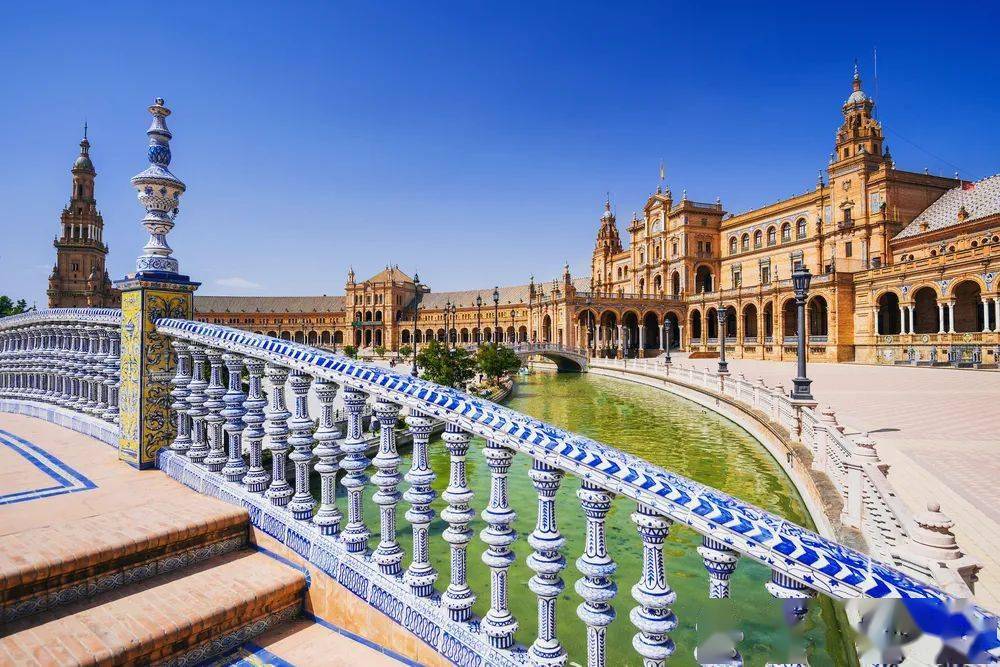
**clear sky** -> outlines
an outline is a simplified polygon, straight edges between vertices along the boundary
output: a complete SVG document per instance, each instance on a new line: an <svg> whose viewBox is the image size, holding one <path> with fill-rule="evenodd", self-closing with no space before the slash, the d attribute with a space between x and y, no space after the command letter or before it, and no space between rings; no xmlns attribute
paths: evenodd
<svg viewBox="0 0 1000 667"><path fill-rule="evenodd" d="M673 193L708 202L721 195L726 210L738 212L811 188L831 149L856 57L868 92L874 96L872 50L878 48L878 103L890 146L899 167L978 179L1000 171L1000 52L995 48L1000 16L996 3L794 3L780 8L759 3L564 3L406 2L308 3L132 2L16 3L5 7L0 33L0 54L5 64L0 101L0 292L45 303L44 291L83 121L88 120L113 280L130 270L146 239L128 179L145 167L147 106L160 95L172 110L173 170L188 186L171 240L183 272L203 282L203 294L342 294L348 265L364 278L391 262L419 275L437 291L553 278L567 260L576 275L586 275L605 192L609 190L622 224L655 187L661 158Z"/></svg>

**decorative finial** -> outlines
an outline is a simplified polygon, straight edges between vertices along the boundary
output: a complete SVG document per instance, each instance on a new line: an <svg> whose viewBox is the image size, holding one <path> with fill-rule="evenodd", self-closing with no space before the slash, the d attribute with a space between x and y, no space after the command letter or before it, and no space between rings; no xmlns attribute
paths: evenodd
<svg viewBox="0 0 1000 667"><path fill-rule="evenodd" d="M87 138L88 128L88 124L86 120L85 119L83 135L83 139L86 140Z"/></svg>
<svg viewBox="0 0 1000 667"><path fill-rule="evenodd" d="M157 98L148 109L154 118L147 132L149 142L147 153L149 164L146 170L130 179L137 191L140 203L147 211L142 223L151 236L136 263L137 274L149 272L155 274L178 274L179 262L171 256L172 250L167 243L166 236L174 226L174 220L179 211L179 198L186 188L185 184L173 175L169 169L171 154L169 143L172 137L164 119L172 112L165 107L163 98Z"/></svg>
<svg viewBox="0 0 1000 667"><path fill-rule="evenodd" d="M687 190L685 189L683 189L682 194L682 200L687 200Z"/></svg>
<svg viewBox="0 0 1000 667"><path fill-rule="evenodd" d="M818 170L817 187L823 188L824 184L823 176L823 172L822 170Z"/></svg>

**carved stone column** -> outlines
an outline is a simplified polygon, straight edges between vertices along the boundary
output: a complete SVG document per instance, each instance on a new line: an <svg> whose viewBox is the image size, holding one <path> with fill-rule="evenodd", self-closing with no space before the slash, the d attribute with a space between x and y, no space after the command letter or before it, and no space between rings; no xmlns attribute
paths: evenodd
<svg viewBox="0 0 1000 667"><path fill-rule="evenodd" d="M634 637L632 645L643 658L645 667L662 667L668 657L674 653L675 645L668 633L676 628L677 620L670 607L676 601L676 595L667 582L663 554L663 545L669 533L671 521L657 514L649 507L639 504L631 517L643 542L643 560L642 577L632 589L632 595L638 604L630 613L630 619L639 632Z"/></svg>
<svg viewBox="0 0 1000 667"><path fill-rule="evenodd" d="M248 469L242 457L242 434L246 426L243 420L245 412L244 404L246 397L242 388L242 380L243 362L241 356L234 354L225 354L223 358L228 374L228 388L223 398L225 406L221 413L226 421L224 428L228 438L228 458L222 470L223 474L228 482L238 483L243 479Z"/></svg>
<svg viewBox="0 0 1000 667"><path fill-rule="evenodd" d="M224 446L224 440L223 427L225 420L221 413L225 405L222 399L226 391L221 379L222 364L222 354L221 350L210 348L205 352L210 366L210 377L208 386L205 391L209 399L203 404L208 413L205 417L209 435L209 451L203 462L211 472L220 472L227 459Z"/></svg>
<svg viewBox="0 0 1000 667"><path fill-rule="evenodd" d="M575 582L575 590L585 600L577 609L577 614L587 627L588 667L607 667L606 645L606 629L615 618L615 610L610 604L617 592L617 587L612 577L618 567L607 551L605 524L607 515L610 510L613 494L585 481L577 492L586 520L586 545L584 554L576 560L576 566L583 576Z"/></svg>
<svg viewBox="0 0 1000 667"><path fill-rule="evenodd" d="M395 427L398 418L399 406L384 400L378 400L374 408L380 427L380 443L378 453L372 462L377 471L371 480L378 488L373 497L373 502L380 507L380 540L372 559L377 563L384 574L399 577L404 553L396 538L396 511L401 495L398 489L401 477L398 471L401 459L397 451Z"/></svg>
<svg viewBox="0 0 1000 667"><path fill-rule="evenodd" d="M337 443L340 433L335 424L333 405L337 390L337 384L316 378L313 385L320 407L319 425L315 433L316 446L312 453L318 458L315 468L321 479L321 492L320 505L312 520L324 535L338 535L342 516L335 502L335 486L336 474L339 469L337 458L342 454Z"/></svg>
<svg viewBox="0 0 1000 667"><path fill-rule="evenodd" d="M538 507L536 528L526 539L534 551L527 557L527 564L536 574L529 581L529 588L537 596L538 612L538 636L527 652L533 664L548 667L559 667L565 664L567 659L566 652L557 638L555 605L565 586L559 574L566 566L566 559L560 552L566 541L558 529L555 510L555 499L563 474L561 470L535 459L529 475L538 494Z"/></svg>
<svg viewBox="0 0 1000 667"><path fill-rule="evenodd" d="M481 624L482 631L488 636L492 646L505 649L512 647L518 624L508 607L508 571L515 558L510 546L518 539L511 525L517 516L509 505L508 474L514 452L489 439L484 451L491 475L489 503L481 516L488 525L479 535L488 548L482 556L483 562L491 569L491 606Z"/></svg>
<svg viewBox="0 0 1000 667"><path fill-rule="evenodd" d="M302 521L312 519L314 509L316 505L309 486L309 474L313 456L312 449L315 442L312 435L313 422L309 415L308 404L308 393L312 378L300 371L291 371L290 383L294 398L294 415L289 424L291 435L288 442L294 448L289 457L294 467L294 494L288 506L294 518Z"/></svg>
<svg viewBox="0 0 1000 667"><path fill-rule="evenodd" d="M266 412L265 432L270 438L269 450L272 455L271 483L264 495L276 506L286 506L294 492L286 478L286 463L288 452L287 442L289 433L287 421L291 414L287 409L285 399L285 386L288 376L288 369L268 363L265 372L270 384L270 404Z"/></svg>
<svg viewBox="0 0 1000 667"><path fill-rule="evenodd" d="M443 533L443 539L451 545L450 584L442 596L442 605L449 610L450 619L457 621L467 621L471 615L471 609L476 597L467 582L467 548L474 534L468 525L476 515L470 506L474 495L466 479L466 457L471 436L449 422L443 436L450 455L450 476L449 485L441 497L449 504L442 512L442 518L449 524Z"/></svg>
<svg viewBox="0 0 1000 667"><path fill-rule="evenodd" d="M256 493L263 493L267 487L270 476L262 465L262 441L266 433L263 425L265 421L264 408L267 404L262 385L265 367L265 362L249 358L245 362L248 374L248 393L243 405L246 411L242 418L246 427L242 435L247 443L249 467L242 481L249 491Z"/></svg>
<svg viewBox="0 0 1000 667"><path fill-rule="evenodd" d="M402 496L411 505L404 518L412 525L413 537L413 545L412 562L404 574L404 580L410 587L414 594L423 597L430 596L433 592L433 586L439 574L429 562L429 526L434 517L434 512L430 506L436 495L431 485L437 476L429 466L428 445L434 422L431 418L418 411L411 409L406 421L413 439L411 468L404 477L411 486Z"/></svg>
<svg viewBox="0 0 1000 667"><path fill-rule="evenodd" d="M367 482L364 472L367 468L369 462L366 456L367 442L363 436L362 414L368 396L360 391L344 386L344 400L347 417L347 435L341 446L345 454L340 466L347 472L341 483L347 491L348 520L341 537L348 551L354 553L365 552L370 534L363 517L363 492Z"/></svg>
<svg viewBox="0 0 1000 667"><path fill-rule="evenodd" d="M191 363L192 357L188 346L184 341L175 340L171 343L175 351L177 359L175 376L171 383L172 387L171 396L175 399L170 405L176 416L176 434L171 446L172 450L181 454L186 453L190 448L192 443L191 434L191 418L189 414L187 398L190 394L189 386L192 379Z"/></svg>
<svg viewBox="0 0 1000 667"><path fill-rule="evenodd" d="M208 411L203 407L207 399L205 393L208 383L204 378L206 355L201 347L193 344L187 346L193 362L192 378L188 386L188 395L186 400L189 407L187 412L192 424L192 441L187 453L189 459L197 463L203 462L209 451L205 418ZM124 413L121 418L125 419Z"/></svg>

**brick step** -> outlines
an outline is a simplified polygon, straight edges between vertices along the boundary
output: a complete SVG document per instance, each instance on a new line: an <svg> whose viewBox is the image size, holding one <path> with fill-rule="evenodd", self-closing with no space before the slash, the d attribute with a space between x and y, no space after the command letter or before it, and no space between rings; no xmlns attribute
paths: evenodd
<svg viewBox="0 0 1000 667"><path fill-rule="evenodd" d="M59 517L52 517L53 524L7 534L0 541L0 630L9 622L62 604L66 604L242 548L246 542L248 519L246 511L212 498L191 494L167 505L143 505L124 510L86 516L76 521L59 523Z"/></svg>
<svg viewBox="0 0 1000 667"><path fill-rule="evenodd" d="M215 660L212 664L221 666L268 665L291 665L302 667L317 665L328 667L397 667L413 662L403 662L369 640L364 640L306 619L299 619L268 631L252 641Z"/></svg>
<svg viewBox="0 0 1000 667"><path fill-rule="evenodd" d="M197 664L299 615L306 583L304 574L259 552L240 551L91 598L8 624L6 636L0 637L0 664L44 666L54 665Z"/></svg>

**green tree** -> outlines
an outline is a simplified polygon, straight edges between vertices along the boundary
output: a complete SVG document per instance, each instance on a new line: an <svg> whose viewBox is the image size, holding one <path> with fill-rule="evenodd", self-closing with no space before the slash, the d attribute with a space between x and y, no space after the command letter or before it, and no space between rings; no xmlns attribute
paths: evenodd
<svg viewBox="0 0 1000 667"><path fill-rule="evenodd" d="M458 347L454 349L443 343L435 340L428 343L417 355L417 363L421 370L421 377L438 384L459 388L463 388L475 375L475 359L466 349Z"/></svg>
<svg viewBox="0 0 1000 667"><path fill-rule="evenodd" d="M9 297L4 295L0 295L0 317L4 317L22 313L35 308L28 308L26 300L20 298L16 303Z"/></svg>
<svg viewBox="0 0 1000 667"><path fill-rule="evenodd" d="M486 377L495 382L502 377L516 372L522 367L522 361L513 350L505 346L500 346L495 343L487 343L480 346L476 356L477 367Z"/></svg>
<svg viewBox="0 0 1000 667"><path fill-rule="evenodd" d="M385 355L386 349L385 347L380 345L373 348L373 350L378 357L382 357Z"/></svg>
<svg viewBox="0 0 1000 667"><path fill-rule="evenodd" d="M398 351L400 356L405 359L409 358L413 353L413 349L408 345L402 345Z"/></svg>
<svg viewBox="0 0 1000 667"><path fill-rule="evenodd" d="M343 351L344 355L348 356L349 358L356 359L358 354L358 350L356 346L350 345L346 345L348 346L344 346Z"/></svg>

